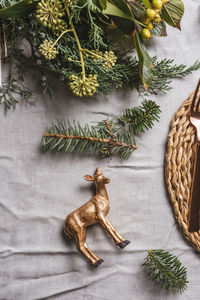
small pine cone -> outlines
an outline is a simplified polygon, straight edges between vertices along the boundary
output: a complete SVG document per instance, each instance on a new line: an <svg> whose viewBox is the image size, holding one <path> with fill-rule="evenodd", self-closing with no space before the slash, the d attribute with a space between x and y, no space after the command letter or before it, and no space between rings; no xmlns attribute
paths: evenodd
<svg viewBox="0 0 200 300"><path fill-rule="evenodd" d="M53 46L53 42L52 41L44 40L44 42L40 45L39 50L41 54L45 56L46 59L50 60L55 58L58 53L57 49L55 47L51 47Z"/></svg>

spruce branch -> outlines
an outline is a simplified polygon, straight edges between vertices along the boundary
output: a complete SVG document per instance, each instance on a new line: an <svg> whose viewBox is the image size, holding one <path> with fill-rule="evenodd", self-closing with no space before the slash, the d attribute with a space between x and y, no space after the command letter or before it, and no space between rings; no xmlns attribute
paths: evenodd
<svg viewBox="0 0 200 300"><path fill-rule="evenodd" d="M114 133L117 132L126 130L127 131L134 135L139 134L137 133L142 133L146 130L151 129L154 125L155 121L159 122L159 116L161 112L160 108L154 101L148 100L144 100L139 106L131 108L132 109L127 109L121 114L117 117L112 118L109 122L111 126ZM104 122L100 122L99 121L98 126L108 134L109 134L108 128L107 127Z"/></svg>
<svg viewBox="0 0 200 300"><path fill-rule="evenodd" d="M174 293L177 292L183 293L186 290L188 281L187 280L187 271L185 267L181 265L181 263L176 256L175 256L164 250L160 249L158 250L149 250L147 256L143 265L146 269L147 273L151 278L156 280L156 281L161 283L162 288L168 289L170 291Z"/></svg>
<svg viewBox="0 0 200 300"><path fill-rule="evenodd" d="M160 109L154 102L149 100L150 101L143 101L141 106L126 110L124 114L109 120L104 120L96 123L96 125L90 126L88 124L83 127L75 121L72 126L69 122L61 121L52 124L47 133L44 134L42 140L42 150L47 151L84 152L88 151L99 152L101 157L112 155L120 155L122 159L128 159L132 152L138 148L135 141L135 133L144 132L145 129L152 128L153 122L159 120Z"/></svg>
<svg viewBox="0 0 200 300"><path fill-rule="evenodd" d="M122 135L124 136L117 135L116 140L114 140L111 136L109 137L102 131L100 131L92 125L91 129L87 124L85 127L81 127L79 123L74 123L72 125L63 121L58 121L57 124L52 123L52 125L48 132L43 135L42 142L42 147L44 151L53 151L76 152L83 152L90 151L94 152L98 151L101 157L111 155L115 155L119 154L123 159L127 159L133 151L137 149L134 138L128 135Z"/></svg>
<svg viewBox="0 0 200 300"><path fill-rule="evenodd" d="M154 123L154 121L159 121L159 113L161 112L159 107L154 101L150 101L144 100L141 104L141 105L132 109L126 109L125 113L119 116L118 122L124 127L128 124L128 129L134 134L136 134L140 132L143 132L148 129L153 127Z"/></svg>

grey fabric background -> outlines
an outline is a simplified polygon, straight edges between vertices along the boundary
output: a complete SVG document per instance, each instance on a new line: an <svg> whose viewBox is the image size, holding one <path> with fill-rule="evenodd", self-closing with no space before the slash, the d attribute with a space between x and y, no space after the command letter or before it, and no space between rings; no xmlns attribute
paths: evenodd
<svg viewBox="0 0 200 300"><path fill-rule="evenodd" d="M90 184L83 180L83 175L93 173L99 161L94 156L58 153L41 153L39 145L41 137L51 120L58 118L79 119L81 123L100 120L117 114L126 108L138 104L141 100L136 91L120 90L107 97L96 97L86 100L77 99L62 85L55 79L56 92L53 101L37 93L37 74L33 72L28 75L29 84L41 100L34 105L26 104L19 104L14 112L10 111L5 115L1 108L0 129L0 217L0 300L58 299L97 300L123 299L130 300L200 299L200 263L199 256L184 238L175 221L164 183L164 157L170 121L174 113L195 87L199 77L198 71L182 80L173 80L173 89L166 95L151 97L160 104L162 111L160 123L151 130L137 138L138 149L128 161L122 161L117 157L101 160L100 164L106 176L112 180L108 187L111 204L109 218L121 234L133 242L123 250L117 249L104 231L97 224L88 230L88 245L105 261L98 269L94 269L77 251L74 243L63 236L63 221L67 214L84 203L92 196L93 192ZM162 57L175 58L177 63L191 64L200 57L200 0L185 1L186 12L183 19L181 32L168 28L168 37L151 40L150 54ZM188 269L189 289L182 295L171 295L147 278L141 266L147 250L153 248L164 248L176 254Z"/></svg>

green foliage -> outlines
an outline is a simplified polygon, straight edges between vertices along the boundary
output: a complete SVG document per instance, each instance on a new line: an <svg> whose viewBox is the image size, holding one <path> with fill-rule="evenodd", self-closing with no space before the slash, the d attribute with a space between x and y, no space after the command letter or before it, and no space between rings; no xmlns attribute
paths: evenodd
<svg viewBox="0 0 200 300"><path fill-rule="evenodd" d="M181 293L185 291L187 287L188 282L187 279L187 271L185 267L183 267L177 257L164 250L160 249L162 250L149 250L147 256L143 265L146 269L147 273L150 277L158 282L160 282L162 287L174 293L176 292L180 292Z"/></svg>
<svg viewBox="0 0 200 300"><path fill-rule="evenodd" d="M29 67L34 67L38 69L42 77L38 81L43 91L51 93L50 88L51 84L48 78L48 72L56 73L62 82L67 83L69 78L72 74L81 75L81 68L79 63L69 62L67 58L71 57L75 61L79 61L79 54L76 46L76 42L73 36L69 34L64 35L57 45L60 54L56 59L48 61L43 57L38 55L38 48L44 39L54 40L55 38L51 31L46 31L42 25L36 20L31 17L25 20L17 19L12 21L4 20L5 27L7 56L5 55L4 46L2 44L2 55L3 63L14 64L17 69L13 72L12 77L17 83L15 87L20 86ZM114 51L118 58L117 62L113 68L109 69L104 68L101 61L89 57L85 57L85 67L87 73L98 74L98 80L99 86L95 92L100 95L108 94L114 89L124 86L138 89L142 93L146 95L150 93L157 94L161 92L166 93L170 88L171 78L182 77L200 68L200 64L198 61L192 66L188 68L184 65L176 65L173 60L166 59L159 61L156 57L152 58L153 68L153 79L147 92L144 89L139 74L139 63L136 57L129 56L124 50L122 53ZM32 56L27 58L22 51L18 49L17 40L24 38L28 38L32 48ZM115 43L112 39L108 41L104 38L104 42L108 47L100 46L100 51L111 50L115 50ZM93 41L87 41L87 35L82 41L82 47L93 50ZM87 27L78 26L78 33L84 36L83 33L87 33ZM3 84L4 93L10 85L8 81ZM15 99L14 88L12 87L9 94ZM0 32L2 43L4 34L1 26Z"/></svg>
<svg viewBox="0 0 200 300"><path fill-rule="evenodd" d="M64 121L62 122L58 121L57 124L52 124L51 128L49 129L49 133L44 135L42 141L42 147L44 151L53 151L76 152L86 152L90 151L94 152L98 151L101 157L104 157L110 155L120 155L122 159L127 159L130 155L136 148L134 139L131 135L125 134L121 136L117 134L116 136L116 140L113 140L112 138L105 135L104 131L100 131L93 126L91 128L88 126L81 127L79 123L74 123L72 126L69 122L67 125Z"/></svg>
<svg viewBox="0 0 200 300"><path fill-rule="evenodd" d="M15 0L1 0L0 4L2 8L3 7L8 7L13 5L17 3L19 1Z"/></svg>
<svg viewBox="0 0 200 300"><path fill-rule="evenodd" d="M26 15L30 14L35 8L36 4L34 3L29 3L29 1L27 0L22 0L18 2L16 1L11 1L10 6L8 6L9 0L1 2L2 7L3 6L7 6L4 8L0 9L0 18L6 18L6 19L11 17L14 18L23 17Z"/></svg>
<svg viewBox="0 0 200 300"><path fill-rule="evenodd" d="M127 126L129 131L133 134L143 133L146 130L153 127L155 121L159 122L159 115L161 111L160 110L159 106L153 101L148 100L144 100L141 104L140 106L132 108L133 109L126 109L125 113L119 116L117 122L123 126L123 128Z"/></svg>
<svg viewBox="0 0 200 300"><path fill-rule="evenodd" d="M33 96L33 92L25 86L24 81L25 71L32 63L32 59L30 58L27 59L23 54L23 52L17 47L18 37L19 32L16 28L21 28L22 23L23 22L19 21L16 27L16 21L10 21L4 20L0 29L0 39L3 43L6 38L6 44L2 43L1 54L3 65L8 72L8 75L1 84L0 91L0 105L2 105L6 111L11 108L15 108L17 103L23 101L27 101L31 103L38 100Z"/></svg>
<svg viewBox="0 0 200 300"><path fill-rule="evenodd" d="M111 125L113 133L118 132L122 132L127 131L131 133L132 135L136 135L139 133L144 133L146 129L147 130L153 127L155 121L159 122L160 109L158 105L153 101L149 100L144 100L139 106L131 108L132 109L126 109L125 112L117 117L110 119L109 122ZM109 134L107 127L104 121L100 122L98 122L98 127L105 131Z"/></svg>
<svg viewBox="0 0 200 300"><path fill-rule="evenodd" d="M113 118L109 120L101 121L92 126L86 125L83 127L78 123L74 122L72 126L69 122L62 121L58 121L56 125L54 122L47 132L43 135L42 142L42 149L45 151L54 151L75 152L73 151L82 152L92 151L94 152L98 151L101 157L113 155L119 155L123 159L128 159L132 152L137 149L135 142L135 137L134 135L153 127L155 121L159 121L160 108L151 100L142 102L141 106L126 110L123 114L118 117Z"/></svg>
<svg viewBox="0 0 200 300"><path fill-rule="evenodd" d="M120 88L124 85L139 88L142 92L142 83L139 74L139 61L134 57L127 55L126 52L122 53L115 52L118 58L116 65L110 69L103 68L101 62L90 57L85 58L86 73L98 74L98 80L99 86L97 89L96 93L100 95L109 94L114 88ZM52 71L60 75L60 78L67 81L70 76L75 73L79 77L81 73L80 63L71 63L66 60L66 58L70 57L75 61L79 61L79 56L74 38L70 35L66 35L57 43L57 48L60 53L57 60L49 61L41 57L39 58L40 68L48 71ZM154 77L149 89L150 93L158 94L160 88L162 92L168 91L170 83L169 79L178 76L185 76L188 72L186 66L181 65L179 69L178 65L174 65L173 60L163 60L159 61L154 57L152 61L153 65L153 73ZM31 21L31 25L29 37L34 47L34 51L36 52L44 37L48 37L49 39L53 39L53 35L49 32L48 35L44 33L42 26L36 21ZM93 50L93 43L86 40L82 40L82 47ZM104 52L106 49L115 50L112 46L112 40L106 43L108 48L100 47L100 51ZM190 72L199 68L200 64L196 64L195 68L190 67ZM79 30L80 34L84 29L83 25Z"/></svg>
<svg viewBox="0 0 200 300"><path fill-rule="evenodd" d="M159 23L155 26L154 27L151 31L151 34L154 36L165 36L167 35L166 30L166 23L162 21L162 22Z"/></svg>
<svg viewBox="0 0 200 300"><path fill-rule="evenodd" d="M20 102L23 101L35 102L37 99L34 98L33 93L31 90L24 86L23 82L17 83L18 82L14 79L7 81L2 83L2 87L0 89L0 105L3 105L5 110L6 111L11 108L15 108L16 104L20 101Z"/></svg>
<svg viewBox="0 0 200 300"><path fill-rule="evenodd" d="M171 0L165 4L162 11L162 16L163 18L169 25L177 28L180 29L180 21L184 13L184 5L182 1L183 0Z"/></svg>
<svg viewBox="0 0 200 300"><path fill-rule="evenodd" d="M32 11L39 0L2 0L2 6L11 6L1 9L2 17L11 17L24 16L23 34L31 43L35 56L38 56L38 50L44 40L55 42L56 38L56 30L60 29L62 38L55 43L56 48L60 51L56 58L48 55L48 51L53 51L49 45L49 49L44 48L50 43L43 45L43 54L46 53L46 58L52 58L52 60L44 62L45 58L41 59L43 68L55 71L59 68L58 73L63 76L65 80L69 81L70 87L74 86L70 82L71 75L75 76L79 82L83 82L83 86L88 84L84 81L90 76L97 75L99 88L92 93L85 93L91 95L96 91L98 94L109 93L112 88L120 87L127 83L133 86L137 84L130 82L129 72L127 62L132 66L135 65L135 59L130 58L125 60L125 52L122 59L119 55L116 65L108 70L104 70L102 61L90 56L85 57L85 53L82 49L97 51L95 50L105 51L105 49L111 50L118 54L118 50L114 46L108 38L108 31L113 35L116 33L109 30L113 25L118 27L122 32L129 35L133 38L138 56L137 68L133 72L132 78L140 76L141 82L146 90L148 89L154 79L153 63L145 48L143 41L144 35L141 34L143 29L148 25L145 22L146 8L153 8L152 3L147 0L136 0L129 3L119 0L83 0L65 1L61 0L56 3L61 11L60 15L56 12L51 11L51 2L47 1L41 5L39 9L29 17L28 16ZM184 6L182 0L171 0L163 5L163 7L157 11L157 18L163 15L163 21L159 24L151 20L153 23L152 35L165 35L165 21L174 26L179 24L184 11ZM54 14L54 23L50 24L50 18L44 22L43 16L47 13ZM103 84L107 85L107 81L111 79L110 88L105 88ZM62 35L63 32L67 27L72 29L66 34ZM68 58L71 59L69 64ZM103 82L103 75L105 79Z"/></svg>
<svg viewBox="0 0 200 300"><path fill-rule="evenodd" d="M150 93L157 94L161 92L165 93L172 88L171 87L170 85L173 78L180 78L184 77L189 74L190 74L194 71L195 71L199 70L200 66L200 62L196 61L192 66L188 67L186 65L182 64L179 65L175 64L173 59L164 59L160 61L157 60L157 57L153 57L152 61L154 66L153 73L154 76L148 91Z"/></svg>
<svg viewBox="0 0 200 300"><path fill-rule="evenodd" d="M99 49L100 47L101 46L106 47L103 38L105 34L102 25L97 20L96 15L100 13L102 14L101 10L97 5L96 6L92 0L87 0L86 2L84 1L78 1L74 3L71 8L71 19L75 21L75 24L79 24L79 25L84 27L87 31L89 40L95 49ZM84 23L82 21L83 18L87 20L88 20L87 25L88 28L86 28ZM106 17L104 15L104 13L102 17Z"/></svg>
<svg viewBox="0 0 200 300"><path fill-rule="evenodd" d="M137 32L136 33L134 39L135 44L140 64L139 62L140 79L141 78L145 89L147 90L153 78L153 71L152 73L153 66L152 61L146 50L143 42L140 38Z"/></svg>

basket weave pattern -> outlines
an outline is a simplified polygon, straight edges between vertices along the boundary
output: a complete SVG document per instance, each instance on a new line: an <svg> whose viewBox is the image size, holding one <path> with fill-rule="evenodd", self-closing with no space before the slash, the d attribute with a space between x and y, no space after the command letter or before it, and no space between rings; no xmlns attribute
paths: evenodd
<svg viewBox="0 0 200 300"><path fill-rule="evenodd" d="M194 93L192 93L188 99L182 104L175 114L171 122L168 138L167 151L165 159L165 179L168 192L170 198L173 205L175 217L179 224L182 228L185 236L190 243L200 251L200 231L198 232L190 233L188 230L188 222L189 206L192 181L192 174L194 162L194 154L196 150L196 132L194 128L191 124L189 120L190 107Z"/></svg>

